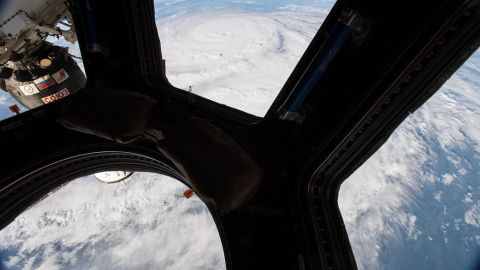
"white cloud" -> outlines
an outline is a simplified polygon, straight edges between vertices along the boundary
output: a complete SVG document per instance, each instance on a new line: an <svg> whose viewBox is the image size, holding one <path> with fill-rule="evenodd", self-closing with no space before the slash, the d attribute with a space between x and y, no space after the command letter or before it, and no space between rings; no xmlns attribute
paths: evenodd
<svg viewBox="0 0 480 270"><path fill-rule="evenodd" d="M473 202L473 194L470 192L468 192L468 194L467 192L463 201L464 203L468 204L472 204Z"/></svg>
<svg viewBox="0 0 480 270"><path fill-rule="evenodd" d="M407 229L408 239L415 240L417 240L421 233L422 233L418 228L416 225L416 221L417 219L415 215L409 215L408 218Z"/></svg>
<svg viewBox="0 0 480 270"><path fill-rule="evenodd" d="M454 175L446 173L447 174L442 175L442 180L445 185L449 185L454 181L455 177Z"/></svg>
<svg viewBox="0 0 480 270"><path fill-rule="evenodd" d="M438 201L441 201L442 197L444 193L443 191L439 191L434 194L434 198Z"/></svg>
<svg viewBox="0 0 480 270"><path fill-rule="evenodd" d="M478 202L475 204L466 212L465 213L464 219L466 224L467 224L480 228L480 201L476 201Z"/></svg>

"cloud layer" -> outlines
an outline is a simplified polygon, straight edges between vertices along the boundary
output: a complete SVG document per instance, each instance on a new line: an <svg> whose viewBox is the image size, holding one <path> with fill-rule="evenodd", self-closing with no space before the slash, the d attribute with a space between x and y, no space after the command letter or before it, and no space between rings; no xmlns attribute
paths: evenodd
<svg viewBox="0 0 480 270"><path fill-rule="evenodd" d="M225 268L222 246L216 226L206 206L195 196L189 199L183 198L184 185L177 181L168 177L150 173L135 173L127 181L114 184L104 184L91 176L74 180L56 191L23 213L11 224L0 232L0 256L5 268L10 269L221 269Z"/></svg>
<svg viewBox="0 0 480 270"><path fill-rule="evenodd" d="M478 217L480 210L480 187L478 180L480 169L480 51L477 51L463 67L455 73L441 89L417 111L405 120L386 143L342 185L339 196L339 204L360 269L408 269L421 266L427 269L469 269L480 250L480 223Z"/></svg>
<svg viewBox="0 0 480 270"><path fill-rule="evenodd" d="M185 90L191 89L194 93L215 101L259 116L263 116L279 92L315 34L329 10L325 8L315 8L285 7L282 11L268 12L212 11L174 16L157 21L157 26L162 44L162 50L163 56L166 60L166 75L172 85Z"/></svg>

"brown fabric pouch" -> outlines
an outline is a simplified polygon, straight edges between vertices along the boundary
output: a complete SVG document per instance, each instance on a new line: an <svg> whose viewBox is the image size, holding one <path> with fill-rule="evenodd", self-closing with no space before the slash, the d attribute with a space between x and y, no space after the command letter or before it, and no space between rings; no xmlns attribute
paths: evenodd
<svg viewBox="0 0 480 270"><path fill-rule="evenodd" d="M244 204L255 195L262 178L261 170L245 151L228 135L205 119L191 118L168 132L164 140L159 142L159 148L186 176L195 191L207 201L214 203L218 209L225 211L233 210Z"/></svg>

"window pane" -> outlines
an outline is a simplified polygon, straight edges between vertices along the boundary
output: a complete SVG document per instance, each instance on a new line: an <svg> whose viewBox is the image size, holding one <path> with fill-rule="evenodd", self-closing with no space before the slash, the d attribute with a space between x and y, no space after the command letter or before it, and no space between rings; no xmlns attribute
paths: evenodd
<svg viewBox="0 0 480 270"><path fill-rule="evenodd" d="M359 269L478 269L480 250L480 89L480 51L477 51L447 82L442 88L419 109L402 123L385 144L341 186L338 202L349 236Z"/></svg>
<svg viewBox="0 0 480 270"><path fill-rule="evenodd" d="M27 0L3 1L0 16L0 120L4 119L25 111L57 100L75 92L84 86L86 80L75 33L71 25L71 16L66 6L66 2L61 0L55 0L47 2L38 0L33 1Z"/></svg>
<svg viewBox="0 0 480 270"><path fill-rule="evenodd" d="M74 180L52 193L16 218L14 222L0 232L0 269L7 269L226 269L221 242L216 226L210 213L203 202L195 195L187 200L182 193L188 188L173 178L151 173L136 172L131 176L122 182L107 184L89 176Z"/></svg>
<svg viewBox="0 0 480 270"><path fill-rule="evenodd" d="M155 0L157 27L162 46L162 52L166 62L166 75L171 84L181 89L186 90L220 103L260 116L264 115L279 92L333 5L333 1L294 0L266 1L213 1L209 0L177 1Z"/></svg>

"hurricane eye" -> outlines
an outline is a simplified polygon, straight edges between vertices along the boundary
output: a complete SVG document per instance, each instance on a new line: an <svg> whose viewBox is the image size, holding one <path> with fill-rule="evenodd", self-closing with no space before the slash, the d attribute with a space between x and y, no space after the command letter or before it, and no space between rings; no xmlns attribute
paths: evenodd
<svg viewBox="0 0 480 270"><path fill-rule="evenodd" d="M335 2L331 1L306 1L213 1L178 1L173 4L168 1L155 1L156 18L158 32L162 48L162 55L165 60L166 76L173 86L217 102L258 116L263 117L293 70L320 27Z"/></svg>

